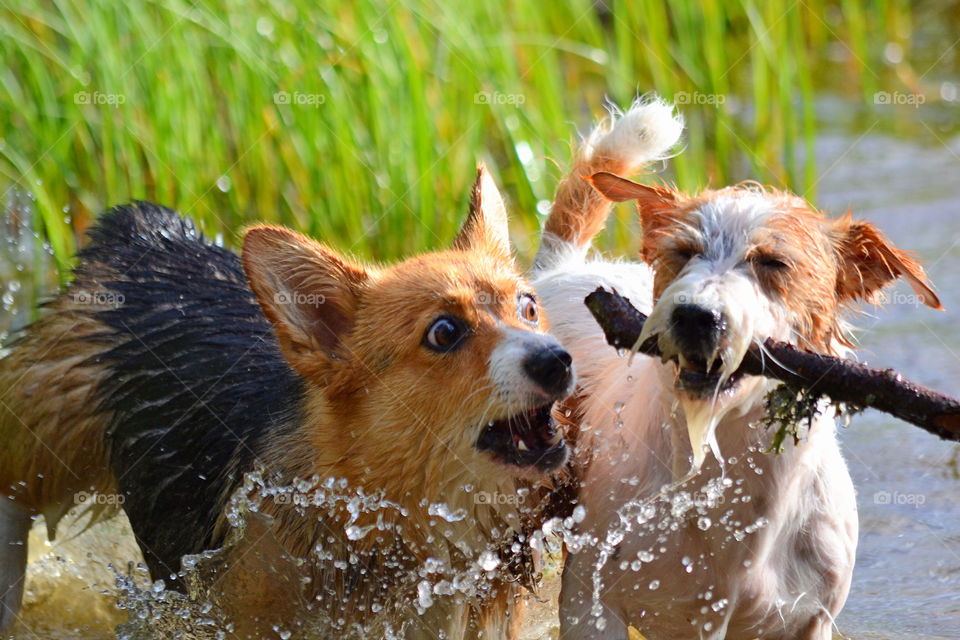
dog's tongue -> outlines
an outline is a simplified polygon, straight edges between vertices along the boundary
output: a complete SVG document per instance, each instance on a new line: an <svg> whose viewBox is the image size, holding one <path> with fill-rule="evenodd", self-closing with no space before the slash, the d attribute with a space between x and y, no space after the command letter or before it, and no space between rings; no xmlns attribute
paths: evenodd
<svg viewBox="0 0 960 640"><path fill-rule="evenodd" d="M687 429L693 453L693 465L691 472L698 472L706 456L706 450L708 446L722 467L722 459L716 437L716 427L722 417L722 413L710 399L693 398L681 393L681 406L684 412Z"/></svg>

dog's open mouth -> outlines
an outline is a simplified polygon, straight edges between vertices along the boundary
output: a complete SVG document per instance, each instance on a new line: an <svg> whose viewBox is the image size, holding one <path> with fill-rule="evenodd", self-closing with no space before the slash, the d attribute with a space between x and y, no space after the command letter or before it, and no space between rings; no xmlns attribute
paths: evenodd
<svg viewBox="0 0 960 640"><path fill-rule="evenodd" d="M722 364L719 358L715 359L710 367L703 358L687 356L681 357L675 356L670 360L677 365L678 371L676 383L677 388L686 391L695 396L705 396L733 389L737 384L742 376L736 373L723 380L721 373Z"/></svg>
<svg viewBox="0 0 960 640"><path fill-rule="evenodd" d="M525 469L533 468L541 472L549 472L555 470L566 461L567 447L551 413L554 404L550 403L515 415L488 423L481 433L476 443L477 449L488 452L500 462Z"/></svg>

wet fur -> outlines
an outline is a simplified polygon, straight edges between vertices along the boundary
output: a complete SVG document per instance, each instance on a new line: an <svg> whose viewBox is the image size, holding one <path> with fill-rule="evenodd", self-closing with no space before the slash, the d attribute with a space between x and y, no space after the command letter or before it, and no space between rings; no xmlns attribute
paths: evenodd
<svg viewBox="0 0 960 640"><path fill-rule="evenodd" d="M676 638L826 640L849 589L858 534L854 490L836 439L834 421L829 412L815 420L803 442L779 455L766 455L769 432L749 426L763 416L765 392L772 386L760 378L743 379L735 395L718 400L722 416L715 432L725 467L709 455L697 473L691 473L692 450L676 389L674 366L640 356L625 359L610 348L581 300L598 286L616 289L649 317L650 329L660 330L661 349L670 348L668 312L674 299L711 291L711 278L689 256L702 254L705 264L737 249L750 238L753 251L775 251L789 263L789 270L744 270L739 277L757 299L734 300L733 330L769 334L829 353L841 353L849 340L841 312L858 301L872 298L899 276L905 277L928 306L940 306L919 265L870 225L846 217L831 221L798 197L750 184L688 196L666 186L636 184L613 174L638 171L637 157L659 157L665 147L622 154L619 168L610 171L610 157L592 165L589 152L580 154L563 188L586 176L606 198L606 203L584 195L573 199L547 224L534 281L553 320L553 330L578 361L580 386L577 398L583 436L578 444L579 500L587 514L576 530L592 542L567 556L560 605L562 637L624 639L631 624L651 640ZM637 200L643 229L640 264L585 258L588 232L601 228L613 201ZM637 133L616 123L598 130L612 148L625 149ZM656 107L642 119L666 132L678 130L668 111ZM700 499L699 509L678 507L682 495ZM732 484L719 492L726 500L704 499L716 493L723 477ZM706 531L697 526L701 515L712 519ZM693 561L688 576L682 563ZM726 605L712 609L722 597Z"/></svg>
<svg viewBox="0 0 960 640"><path fill-rule="evenodd" d="M479 504L461 488L472 483L477 491L508 493L547 480L537 475L521 481L473 448L479 424L527 404L526 383L507 394L486 381L488 358L510 327L543 341L542 327L531 330L516 317L513 299L524 287L506 245L506 214L491 181L480 172L470 217L453 250L414 258L391 268L368 268L344 259L325 247L283 229L263 227L248 232L243 259L209 241L175 212L145 202L117 208L102 217L80 257L74 282L47 306L45 314L10 345L10 354L0 362L0 441L0 481L9 495L0 511L3 554L4 606L0 627L5 629L15 617L25 561L25 522L42 513L53 537L58 519L76 504L76 492L120 494L154 579L172 579L183 555L227 545L205 587L234 623L238 637L259 637L278 625L291 631L312 618L303 612L322 596L346 633L406 628L407 637L433 637L442 629L450 638L513 636L520 584L531 584L530 554L506 551L531 516L515 506ZM243 475L256 470L280 486L313 477L340 478L370 494L380 493L408 511L408 517L385 514L402 526L402 535L380 531L351 546L343 539L345 517L267 499L238 531L226 521L230 498L243 494ZM442 598L422 616L408 604L417 593L398 576L434 556L464 570L472 560L444 544L446 536L469 544L503 550L503 570L489 578L485 595L472 599ZM419 345L429 309L457 311L475 326L470 345L445 362ZM369 550L368 558L345 572L299 562L334 532L334 555ZM323 297L322 316L303 318L317 309L276 303L279 292L292 285ZM448 523L426 514L426 504L439 502L468 511L466 519ZM378 620L369 603L386 599L387 604Z"/></svg>

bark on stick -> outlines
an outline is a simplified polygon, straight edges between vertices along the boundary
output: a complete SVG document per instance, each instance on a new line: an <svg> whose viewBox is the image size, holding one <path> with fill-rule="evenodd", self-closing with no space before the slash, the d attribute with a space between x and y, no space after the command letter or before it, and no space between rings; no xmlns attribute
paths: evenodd
<svg viewBox="0 0 960 640"><path fill-rule="evenodd" d="M764 343L765 353L755 345L749 349L738 369L739 374L763 376L781 381L794 388L807 390L856 407L870 407L885 412L948 440L960 441L960 401L907 380L893 369L879 370L851 360L806 351L787 343L768 338ZM619 349L634 349L647 318L622 295L599 288L585 298L585 303L604 332L608 343ZM661 357L655 338L637 347L639 352L649 356Z"/></svg>

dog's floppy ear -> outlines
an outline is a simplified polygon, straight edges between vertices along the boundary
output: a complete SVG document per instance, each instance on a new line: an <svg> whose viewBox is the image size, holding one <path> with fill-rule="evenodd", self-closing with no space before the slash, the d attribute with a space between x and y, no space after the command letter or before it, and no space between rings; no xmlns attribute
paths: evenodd
<svg viewBox="0 0 960 640"><path fill-rule="evenodd" d="M329 249L298 233L280 227L258 226L247 230L243 241L242 262L250 284L266 316L274 325L282 349L293 367L307 376L319 365L317 355L336 359L344 335L352 328L355 316L358 293L370 275L361 267L345 260Z"/></svg>
<svg viewBox="0 0 960 640"><path fill-rule="evenodd" d="M652 185L643 185L609 172L599 172L585 178L594 188L611 201L620 202L635 199L639 213L644 239L641 254L645 261L651 262L655 238L661 230L674 221L672 214L676 211L678 203L678 193L664 186Z"/></svg>
<svg viewBox="0 0 960 640"><path fill-rule="evenodd" d="M906 279L919 299L928 306L937 309L943 308L920 264L906 252L897 248L873 224L854 220L848 215L833 222L833 236L838 255L839 269L837 292L840 299L878 301L878 294L900 276Z"/></svg>
<svg viewBox="0 0 960 640"><path fill-rule="evenodd" d="M469 214L454 243L454 248L462 250L470 250L486 248L506 256L510 256L509 226L506 210L501 194L485 166L480 163L477 170L477 176L471 193Z"/></svg>

